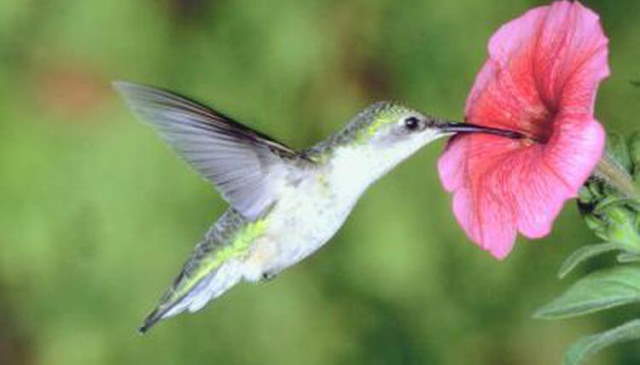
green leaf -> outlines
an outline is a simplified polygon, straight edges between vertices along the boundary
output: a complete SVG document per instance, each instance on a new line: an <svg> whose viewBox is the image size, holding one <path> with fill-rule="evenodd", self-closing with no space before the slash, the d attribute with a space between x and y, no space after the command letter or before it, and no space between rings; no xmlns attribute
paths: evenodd
<svg viewBox="0 0 640 365"><path fill-rule="evenodd" d="M624 252L626 253L622 253L617 256L617 261L620 263L631 263L640 261L640 255L634 253Z"/></svg>
<svg viewBox="0 0 640 365"><path fill-rule="evenodd" d="M583 278L575 283L564 293L539 309L534 314L534 318L553 319L573 317L626 304L640 301L640 267L634 266L624 266L612 269L595 272Z"/></svg>
<svg viewBox="0 0 640 365"><path fill-rule="evenodd" d="M622 198L613 196L611 197L607 197L602 200L596 207L593 212L597 213L602 214L604 210L613 206L618 205L629 205L639 209L640 205L640 201L630 198Z"/></svg>
<svg viewBox="0 0 640 365"><path fill-rule="evenodd" d="M580 263L590 258L613 250L620 249L619 245L615 243L602 243L598 244L586 245L575 251L563 262L560 268L558 273L558 277L562 279L563 278Z"/></svg>
<svg viewBox="0 0 640 365"><path fill-rule="evenodd" d="M585 337L573 344L565 354L564 365L577 365L599 351L608 346L621 342L640 339L640 319L636 319L628 322L622 325L607 331L597 334Z"/></svg>
<svg viewBox="0 0 640 365"><path fill-rule="evenodd" d="M640 174L640 132L635 132L628 138L629 151L633 166L632 172L635 180L637 181Z"/></svg>

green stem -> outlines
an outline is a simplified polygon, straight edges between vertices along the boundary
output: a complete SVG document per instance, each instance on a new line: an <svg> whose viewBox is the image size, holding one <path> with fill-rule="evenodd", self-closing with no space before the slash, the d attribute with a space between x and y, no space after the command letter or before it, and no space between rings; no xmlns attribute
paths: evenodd
<svg viewBox="0 0 640 365"><path fill-rule="evenodd" d="M598 163L594 172L595 176L603 180L630 199L636 199L640 198L640 192L634 183L632 178L626 170L614 159L607 153L606 153Z"/></svg>

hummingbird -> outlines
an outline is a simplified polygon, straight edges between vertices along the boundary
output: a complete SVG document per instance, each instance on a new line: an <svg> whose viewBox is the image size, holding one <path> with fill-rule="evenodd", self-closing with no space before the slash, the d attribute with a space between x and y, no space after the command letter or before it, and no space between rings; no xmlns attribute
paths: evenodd
<svg viewBox="0 0 640 365"><path fill-rule="evenodd" d="M361 196L369 186L422 147L439 138L470 132L486 133L512 138L522 138L518 132L480 126L467 123L456 123L424 114L396 103L380 102L370 105L350 120L343 129L308 149L297 151L264 134L252 129L209 107L192 99L167 90L118 80L113 85L136 115L154 129L199 174L214 185L230 206L206 233L156 307L146 318L139 330L143 334L159 321L186 311L196 312L241 281L253 282L270 280L282 271L312 254L327 242L341 227Z"/></svg>

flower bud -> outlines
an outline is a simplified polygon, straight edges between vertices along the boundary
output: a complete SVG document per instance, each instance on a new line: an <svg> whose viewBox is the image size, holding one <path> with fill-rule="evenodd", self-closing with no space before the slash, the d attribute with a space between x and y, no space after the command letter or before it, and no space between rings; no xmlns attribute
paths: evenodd
<svg viewBox="0 0 640 365"><path fill-rule="evenodd" d="M636 177L640 175L640 133L636 133L626 141L623 137L614 134L608 136L606 153L598 165L593 175L580 190L578 200L578 205L587 225L599 237L609 242L613 242L623 245L627 250L640 253L640 196L636 184Z"/></svg>

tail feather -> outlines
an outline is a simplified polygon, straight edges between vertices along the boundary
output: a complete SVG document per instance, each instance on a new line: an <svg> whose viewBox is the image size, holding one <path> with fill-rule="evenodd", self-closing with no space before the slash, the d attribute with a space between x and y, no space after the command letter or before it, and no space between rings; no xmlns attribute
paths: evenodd
<svg viewBox="0 0 640 365"><path fill-rule="evenodd" d="M242 276L241 263L236 260L232 260L223 264L213 272L206 276L196 282L189 283L190 279L182 272L176 279L173 286L163 297L160 301L160 305L147 316L139 330L141 334L145 333L159 321L174 316L187 310L190 312L195 312L201 309L210 301L221 295L241 280Z"/></svg>
<svg viewBox="0 0 640 365"><path fill-rule="evenodd" d="M140 334L144 334L160 320L164 314L165 313L161 312L157 309L156 309L147 316L144 321L143 324L138 330Z"/></svg>

